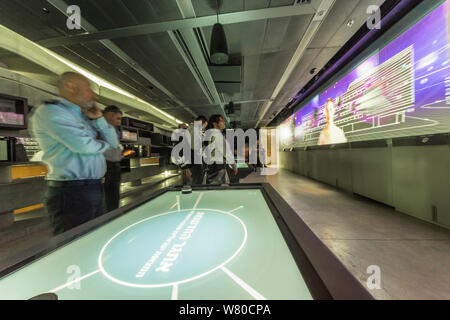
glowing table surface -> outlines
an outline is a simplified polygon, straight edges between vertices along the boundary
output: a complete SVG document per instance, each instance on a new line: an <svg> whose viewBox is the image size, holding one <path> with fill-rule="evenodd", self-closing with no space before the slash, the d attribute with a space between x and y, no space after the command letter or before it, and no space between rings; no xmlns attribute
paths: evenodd
<svg viewBox="0 0 450 320"><path fill-rule="evenodd" d="M27 299L43 293L52 292L57 294L59 299L207 299L313 299L311 294L263 195L260 189L242 189L238 190L195 190L190 194L183 194L179 191L168 191L154 198L58 248L0 279L0 299Z"/></svg>

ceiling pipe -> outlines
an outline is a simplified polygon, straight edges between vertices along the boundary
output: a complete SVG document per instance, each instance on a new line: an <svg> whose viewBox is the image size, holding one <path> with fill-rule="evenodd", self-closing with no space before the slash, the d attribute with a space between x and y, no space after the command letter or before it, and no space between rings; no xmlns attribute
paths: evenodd
<svg viewBox="0 0 450 320"><path fill-rule="evenodd" d="M217 21L217 15L201 17L186 17L185 19L168 21L164 22L125 27L111 29L100 31L93 33L47 39L36 42L41 45L48 48L65 45L76 44L107 39L112 39L130 37L177 30L184 29L190 29L206 27L214 25ZM306 15L310 15L316 12L314 8L309 4L295 6L286 6L271 8L243 11L224 14L220 14L219 18L222 24L229 24L279 18L293 16Z"/></svg>

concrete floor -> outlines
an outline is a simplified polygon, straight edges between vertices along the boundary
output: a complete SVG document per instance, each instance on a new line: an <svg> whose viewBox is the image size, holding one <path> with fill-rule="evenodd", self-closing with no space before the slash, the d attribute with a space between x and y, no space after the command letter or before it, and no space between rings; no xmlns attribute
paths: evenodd
<svg viewBox="0 0 450 320"><path fill-rule="evenodd" d="M312 230L331 250L366 288L368 276L367 268L372 265L379 266L381 273L381 289L367 289L377 299L450 299L450 230L433 225L396 211L392 208L356 195L349 194L327 185L281 169L277 175L265 176L254 173L240 182L268 182L276 189Z"/></svg>

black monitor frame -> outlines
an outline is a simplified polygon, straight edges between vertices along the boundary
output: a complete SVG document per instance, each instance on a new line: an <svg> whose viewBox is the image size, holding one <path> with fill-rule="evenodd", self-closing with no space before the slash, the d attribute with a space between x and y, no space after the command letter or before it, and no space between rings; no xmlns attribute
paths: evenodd
<svg viewBox="0 0 450 320"><path fill-rule="evenodd" d="M20 112L17 114L22 114L24 117L24 125L8 124L0 123L0 129L17 129L21 130L23 129L27 129L28 115L28 99L20 97L4 94L0 94L0 99L3 99L15 101L16 109L16 114L18 110Z"/></svg>

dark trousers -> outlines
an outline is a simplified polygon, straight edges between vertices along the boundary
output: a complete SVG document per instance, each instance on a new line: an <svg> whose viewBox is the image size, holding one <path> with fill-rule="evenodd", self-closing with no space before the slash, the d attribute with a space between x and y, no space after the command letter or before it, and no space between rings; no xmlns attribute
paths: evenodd
<svg viewBox="0 0 450 320"><path fill-rule="evenodd" d="M107 171L105 177L104 189L105 193L105 197L106 211L109 212L118 208L119 208L120 196L121 172L120 162L111 162L107 161Z"/></svg>
<svg viewBox="0 0 450 320"><path fill-rule="evenodd" d="M54 235L59 234L91 220L103 214L104 210L103 188L101 180L81 180L77 181L68 181L64 182L48 181L44 202L49 216L54 229Z"/></svg>
<svg viewBox="0 0 450 320"><path fill-rule="evenodd" d="M203 165L201 164L195 164L190 167L191 172L191 177L192 185L198 185L203 183L204 172Z"/></svg>
<svg viewBox="0 0 450 320"><path fill-rule="evenodd" d="M224 164L219 164L213 163L215 164L208 165L207 181L205 182L208 184L228 184L230 183L228 169L227 170L228 165Z"/></svg>

